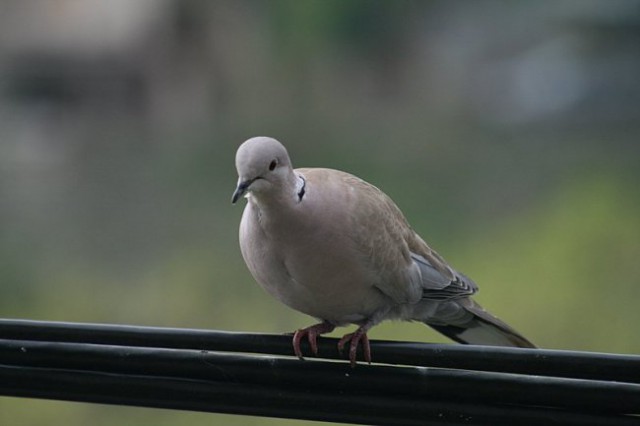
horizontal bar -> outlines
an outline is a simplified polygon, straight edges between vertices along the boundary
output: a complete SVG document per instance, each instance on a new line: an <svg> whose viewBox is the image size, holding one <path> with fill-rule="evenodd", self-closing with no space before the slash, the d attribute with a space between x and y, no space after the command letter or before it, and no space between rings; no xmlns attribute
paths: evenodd
<svg viewBox="0 0 640 426"><path fill-rule="evenodd" d="M142 375L157 377L170 377L286 388L306 392L312 383L312 388L320 392L343 394L345 398L355 394L389 398L401 397L410 399L452 401L490 405L521 405L625 414L640 414L640 384L590 380L521 375L516 374L419 367L398 367L382 365L361 365L353 370L348 364L322 361L304 362L288 358L216 353L199 350L187 350L28 341L0 340L0 364L27 367Z"/></svg>
<svg viewBox="0 0 640 426"><path fill-rule="evenodd" d="M515 424L522 426L535 426L543 424L552 424L590 426L630 426L639 424L638 417L566 411L532 407L488 406L463 402L419 400L408 398L384 398L368 395L345 395L335 392L316 392L312 385L304 392L283 387L273 387L222 382L149 376L0 365L0 395L139 406L225 413L378 425L467 426L471 424L479 426L509 426Z"/></svg>
<svg viewBox="0 0 640 426"><path fill-rule="evenodd" d="M414 343L386 341L371 341L374 362L378 363L464 369L469 370L490 371L547 376L640 383L640 356L572 351L512 348L469 345ZM187 329L77 323L52 322L0 319L0 339L10 339L90 343L129 346L157 347L284 355L292 355L291 337L282 335L241 333ZM327 359L344 359L336 350L337 339L319 338L320 357Z"/></svg>

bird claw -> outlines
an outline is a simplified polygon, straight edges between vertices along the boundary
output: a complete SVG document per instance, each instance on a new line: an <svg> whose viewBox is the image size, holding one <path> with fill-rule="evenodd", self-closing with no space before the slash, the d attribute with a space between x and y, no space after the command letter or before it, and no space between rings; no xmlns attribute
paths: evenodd
<svg viewBox="0 0 640 426"><path fill-rule="evenodd" d="M311 348L312 353L316 356L318 355L318 351L317 338L319 335L331 332L336 327L328 322L324 322L302 329L296 330L293 336L293 347L295 355L302 360L304 359L300 345L301 345L302 339L306 336L308 342Z"/></svg>
<svg viewBox="0 0 640 426"><path fill-rule="evenodd" d="M349 358L352 369L357 365L357 349L360 342L362 342L363 353L365 361L370 364L371 362L371 352L367 332L362 328L360 328L353 333L349 333L342 337L338 343L338 352L342 355L344 351L344 347L347 342L350 342L349 349Z"/></svg>

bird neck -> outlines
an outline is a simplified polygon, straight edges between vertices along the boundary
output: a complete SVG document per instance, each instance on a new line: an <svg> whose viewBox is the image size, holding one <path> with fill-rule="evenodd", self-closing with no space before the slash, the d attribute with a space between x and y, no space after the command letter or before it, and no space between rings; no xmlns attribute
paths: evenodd
<svg viewBox="0 0 640 426"><path fill-rule="evenodd" d="M253 191L249 199L260 208L273 208L284 209L295 206L303 199L306 192L306 181L302 176L292 170L282 181L278 182L267 189L262 191Z"/></svg>

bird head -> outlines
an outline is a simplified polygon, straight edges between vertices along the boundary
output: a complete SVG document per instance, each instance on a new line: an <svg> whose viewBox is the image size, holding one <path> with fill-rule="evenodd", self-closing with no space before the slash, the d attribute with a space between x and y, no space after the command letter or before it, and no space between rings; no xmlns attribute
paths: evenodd
<svg viewBox="0 0 640 426"><path fill-rule="evenodd" d="M238 149L236 155L236 168L239 176L237 186L232 196L232 204L236 202L240 197L250 192L259 193L266 193L282 185L292 172L292 168L288 153L285 147L275 139L267 137L254 137L244 142Z"/></svg>

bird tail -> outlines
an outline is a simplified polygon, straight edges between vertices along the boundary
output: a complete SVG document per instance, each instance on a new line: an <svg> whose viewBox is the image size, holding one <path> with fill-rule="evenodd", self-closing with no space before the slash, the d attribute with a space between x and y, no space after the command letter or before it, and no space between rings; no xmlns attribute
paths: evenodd
<svg viewBox="0 0 640 426"><path fill-rule="evenodd" d="M459 325L443 325L433 324L425 322L426 324L455 341L464 344L471 344L495 346L506 346L526 348L536 348L536 346L526 338L505 323L482 308L481 306L471 299L462 299L457 302L469 313L472 315L470 319Z"/></svg>

